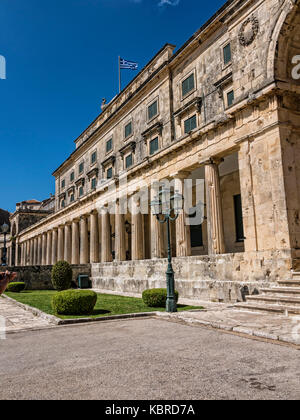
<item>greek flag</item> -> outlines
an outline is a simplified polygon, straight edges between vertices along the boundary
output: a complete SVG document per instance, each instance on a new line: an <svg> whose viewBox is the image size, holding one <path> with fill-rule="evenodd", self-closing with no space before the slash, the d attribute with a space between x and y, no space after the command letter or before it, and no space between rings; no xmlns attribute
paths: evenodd
<svg viewBox="0 0 300 420"><path fill-rule="evenodd" d="M120 69L126 69L137 70L138 68L138 63L130 61L120 58Z"/></svg>

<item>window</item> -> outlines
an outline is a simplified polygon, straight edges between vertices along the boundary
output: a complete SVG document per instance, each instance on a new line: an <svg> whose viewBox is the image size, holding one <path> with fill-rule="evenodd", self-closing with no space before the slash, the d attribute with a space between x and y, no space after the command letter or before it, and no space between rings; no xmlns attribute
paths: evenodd
<svg viewBox="0 0 300 420"><path fill-rule="evenodd" d="M127 155L125 159L125 168L127 169L132 166L133 162L133 154L132 153L128 155Z"/></svg>
<svg viewBox="0 0 300 420"><path fill-rule="evenodd" d="M112 149L112 138L110 139L106 142L106 153L110 152Z"/></svg>
<svg viewBox="0 0 300 420"><path fill-rule="evenodd" d="M62 190L64 187L65 189L65 180L62 180L61 185Z"/></svg>
<svg viewBox="0 0 300 420"><path fill-rule="evenodd" d="M236 242L240 242L244 241L244 233L243 222L242 209L241 194L240 194L233 196L234 200L234 207L235 217L236 237Z"/></svg>
<svg viewBox="0 0 300 420"><path fill-rule="evenodd" d="M150 120L154 118L158 113L158 103L156 100L155 102L151 104L148 108L148 120Z"/></svg>
<svg viewBox="0 0 300 420"><path fill-rule="evenodd" d="M189 133L197 127L197 124L196 115L195 115L190 118L184 121L184 130L185 134Z"/></svg>
<svg viewBox="0 0 300 420"><path fill-rule="evenodd" d="M72 195L71 193L70 200L71 203L74 202L75 198L73 193Z"/></svg>
<svg viewBox="0 0 300 420"><path fill-rule="evenodd" d="M96 162L97 158L97 152L96 151L92 153L91 158L91 164L94 164Z"/></svg>
<svg viewBox="0 0 300 420"><path fill-rule="evenodd" d="M82 163L84 162L80 163L79 168L79 174L82 174L84 169L84 163Z"/></svg>
<svg viewBox="0 0 300 420"><path fill-rule="evenodd" d="M83 192L83 188L82 185L79 189L79 197L83 196L84 190Z"/></svg>
<svg viewBox="0 0 300 420"><path fill-rule="evenodd" d="M61 208L64 208L65 206L65 200L62 200L61 203Z"/></svg>
<svg viewBox="0 0 300 420"><path fill-rule="evenodd" d="M227 106L229 107L233 104L234 100L234 92L232 89L231 91L227 93Z"/></svg>
<svg viewBox="0 0 300 420"><path fill-rule="evenodd" d="M230 43L226 45L223 49L223 53L224 63L225 65L231 62L231 45Z"/></svg>
<svg viewBox="0 0 300 420"><path fill-rule="evenodd" d="M96 189L97 183L97 179L95 178L93 178L91 182L91 187L92 189Z"/></svg>
<svg viewBox="0 0 300 420"><path fill-rule="evenodd" d="M111 166L109 169L108 167L107 174L107 179L111 179L113 175L113 170Z"/></svg>
<svg viewBox="0 0 300 420"><path fill-rule="evenodd" d="M73 182L75 177L75 175L73 171L70 175L70 181Z"/></svg>
<svg viewBox="0 0 300 420"><path fill-rule="evenodd" d="M149 145L150 147L150 155L153 155L159 148L159 141L158 137L157 137L152 140L151 140Z"/></svg>
<svg viewBox="0 0 300 420"><path fill-rule="evenodd" d="M132 133L132 122L128 123L125 127L125 139L129 137Z"/></svg>
<svg viewBox="0 0 300 420"><path fill-rule="evenodd" d="M195 86L194 74L192 74L182 82L182 97L184 97L190 92L193 90L194 90Z"/></svg>

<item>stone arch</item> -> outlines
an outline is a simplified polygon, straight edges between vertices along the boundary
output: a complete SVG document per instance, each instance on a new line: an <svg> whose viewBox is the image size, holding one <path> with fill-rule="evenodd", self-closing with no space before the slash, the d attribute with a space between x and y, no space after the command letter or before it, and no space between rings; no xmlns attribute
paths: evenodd
<svg viewBox="0 0 300 420"><path fill-rule="evenodd" d="M267 67L267 78L271 80L274 79L287 80L291 79L292 64L291 59L293 57L295 48L292 42L300 23L300 0L285 0L283 3L270 36L271 39L268 50Z"/></svg>

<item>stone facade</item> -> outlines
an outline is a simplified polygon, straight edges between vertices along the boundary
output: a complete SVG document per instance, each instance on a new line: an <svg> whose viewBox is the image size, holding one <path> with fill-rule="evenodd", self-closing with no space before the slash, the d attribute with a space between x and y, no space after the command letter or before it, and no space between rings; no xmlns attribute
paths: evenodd
<svg viewBox="0 0 300 420"><path fill-rule="evenodd" d="M299 243L300 169L298 156L300 152L300 81L292 77L292 58L300 52L300 11L299 0L228 1L228 2L174 54L174 46L166 44L128 86L105 107L103 111L75 141L76 149L54 173L56 183L55 212L18 234L16 243L20 250L17 265L47 265L63 258L74 264L92 264L92 278L96 287L135 292L152 285L163 285L166 250L166 231L152 214L109 212L113 204L119 210L124 196L131 197L133 209L138 209L141 204L139 197L143 185L150 186L153 180L173 180L177 189L182 189L184 179L201 180L205 183L204 210L205 218L201 226L190 227L188 216L181 214L170 230L177 284L183 297L200 297L226 301L241 300L244 286L253 294L263 285L291 277L292 270L298 268L300 259ZM192 187L193 207L199 205ZM127 184L122 183L126 174Z"/></svg>

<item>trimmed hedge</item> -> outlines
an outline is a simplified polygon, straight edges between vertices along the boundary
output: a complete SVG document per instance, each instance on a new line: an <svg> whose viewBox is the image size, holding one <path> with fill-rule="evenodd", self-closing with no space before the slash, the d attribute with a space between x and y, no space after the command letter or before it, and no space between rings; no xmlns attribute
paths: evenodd
<svg viewBox="0 0 300 420"><path fill-rule="evenodd" d="M91 314L93 310L97 300L97 295L94 291L84 290L67 290L56 293L52 298L52 307L55 312L60 315L87 315Z"/></svg>
<svg viewBox="0 0 300 420"><path fill-rule="evenodd" d="M166 306L167 294L167 289L159 288L155 288L157 289L149 289L144 291L142 295L143 302L148 306L151 307L164 307ZM179 295L177 290L176 292L175 290L175 297L177 303L178 301Z"/></svg>
<svg viewBox="0 0 300 420"><path fill-rule="evenodd" d="M72 280L72 269L69 263L65 261L58 261L52 268L52 272L51 276L52 284L55 290L61 291L70 289L71 288Z"/></svg>
<svg viewBox="0 0 300 420"><path fill-rule="evenodd" d="M12 292L19 293L25 289L25 283L23 282L12 282L8 284L6 290L8 292Z"/></svg>

